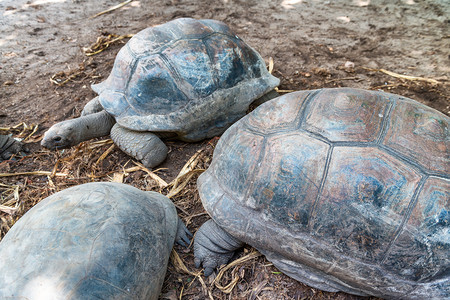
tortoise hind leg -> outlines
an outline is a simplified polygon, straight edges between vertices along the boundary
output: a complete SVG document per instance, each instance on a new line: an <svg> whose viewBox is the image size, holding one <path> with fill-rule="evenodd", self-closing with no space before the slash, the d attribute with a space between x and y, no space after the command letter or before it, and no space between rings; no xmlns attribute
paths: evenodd
<svg viewBox="0 0 450 300"><path fill-rule="evenodd" d="M116 123L111 130L111 137L115 144L124 152L142 162L145 166L150 168L159 165L166 158L168 151L167 147L156 134L149 132L141 132L129 130L120 126Z"/></svg>

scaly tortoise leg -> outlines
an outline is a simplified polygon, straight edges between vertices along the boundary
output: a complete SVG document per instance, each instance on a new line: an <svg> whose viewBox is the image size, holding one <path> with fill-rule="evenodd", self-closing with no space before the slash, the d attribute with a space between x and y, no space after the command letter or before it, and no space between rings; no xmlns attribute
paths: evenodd
<svg viewBox="0 0 450 300"><path fill-rule="evenodd" d="M151 168L156 166L163 162L167 155L168 149L162 140L155 134L151 132L144 132L134 131L124 128L117 124L115 124L111 130L111 137L115 144L124 152L140 161L147 167Z"/></svg>

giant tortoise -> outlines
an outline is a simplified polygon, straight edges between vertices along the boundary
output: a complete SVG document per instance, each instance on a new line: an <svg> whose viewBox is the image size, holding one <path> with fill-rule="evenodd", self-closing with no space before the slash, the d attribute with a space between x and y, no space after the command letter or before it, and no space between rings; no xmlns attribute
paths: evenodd
<svg viewBox="0 0 450 300"><path fill-rule="evenodd" d="M282 272L313 287L327 291L342 291L354 294L400 299L450 299L450 259L449 204L450 200L449 117L411 99L383 92L344 88L294 92L267 102L236 123L224 133L215 150L211 167L198 178L198 187L203 205L212 218L198 230L194 244L196 264L205 266L205 275L209 275L216 266L226 263L236 249L247 243L255 247Z"/></svg>
<svg viewBox="0 0 450 300"><path fill-rule="evenodd" d="M165 159L168 149L160 138L173 137L190 142L197 141L221 134L233 123L244 115L252 102L269 99L280 81L267 71L264 61L259 54L245 43L224 23L212 20L196 20L188 18L174 20L162 25L143 30L130 39L117 55L111 74L105 81L91 87L99 95L86 105L80 118L68 120L55 124L46 132L42 142L43 146L52 149L67 148L89 139L110 134L115 144L126 153L141 161L148 167L156 166Z"/></svg>
<svg viewBox="0 0 450 300"><path fill-rule="evenodd" d="M173 243L189 244L188 231L177 215L175 207L167 197L155 192L145 192L125 184L113 183L88 183L63 190L43 200L32 208L13 226L0 243L0 299L158 299Z"/></svg>

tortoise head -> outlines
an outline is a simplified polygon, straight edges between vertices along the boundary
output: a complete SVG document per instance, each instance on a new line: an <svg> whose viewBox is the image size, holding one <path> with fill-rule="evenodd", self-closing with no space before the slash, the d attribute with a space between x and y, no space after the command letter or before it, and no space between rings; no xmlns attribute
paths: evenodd
<svg viewBox="0 0 450 300"><path fill-rule="evenodd" d="M80 141L79 134L79 130L77 130L77 127L73 120L68 120L61 122L54 125L45 133L43 138L40 144L44 147L52 150L68 148L79 143Z"/></svg>

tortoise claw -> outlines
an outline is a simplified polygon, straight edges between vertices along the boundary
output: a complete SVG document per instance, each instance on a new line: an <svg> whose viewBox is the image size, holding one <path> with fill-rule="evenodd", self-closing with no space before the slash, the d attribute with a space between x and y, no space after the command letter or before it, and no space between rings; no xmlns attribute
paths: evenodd
<svg viewBox="0 0 450 300"><path fill-rule="evenodd" d="M189 237L190 237L194 236L192 234L187 228L181 220L179 219L178 223L178 227L175 241L180 245L185 247L188 248L191 242Z"/></svg>

